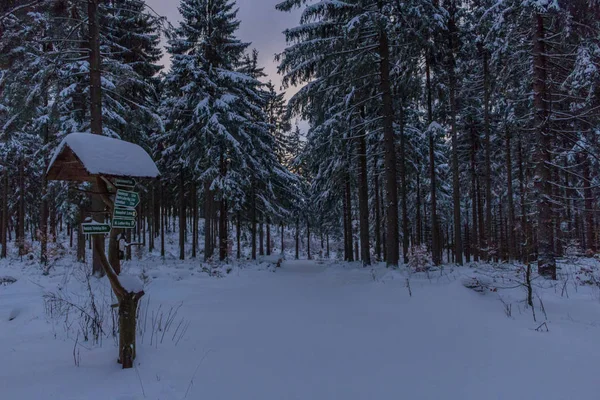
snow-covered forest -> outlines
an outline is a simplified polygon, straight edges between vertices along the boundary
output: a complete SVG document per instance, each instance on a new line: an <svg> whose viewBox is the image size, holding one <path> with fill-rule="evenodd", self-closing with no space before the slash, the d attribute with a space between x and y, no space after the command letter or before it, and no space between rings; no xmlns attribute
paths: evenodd
<svg viewBox="0 0 600 400"><path fill-rule="evenodd" d="M2 0L0 4L0 309L10 316L0 315L0 342L10 343L26 333L43 332L47 337L34 343L41 348L58 337L70 343L42 359L49 364L67 349L61 368L79 367L81 341L96 366L103 337L118 337L124 326L111 308L124 307L118 290L144 295L137 283L154 288L159 303L186 302L180 327L177 307L154 309L142 299L137 314L138 345L151 363L162 363L164 371L142 378L136 368L135 395L114 393L96 398L201 398L201 391L191 394L195 373L213 349L199 342L194 360L173 371L185 371L186 377L171 378L168 390L159 381L169 373L164 363L191 355L190 328L206 342L228 331L218 316L206 315L214 330L200 334L204 322L195 313L213 298L195 293L192 283L215 296L215 306L228 313L238 302L222 296L230 275L245 277L242 293L257 297L232 314L249 333L236 347L241 352L255 344L268 347L257 326L276 334L309 335L307 346L290 355L296 369L282 380L302 379L305 351L324 345L305 330L330 316L327 308L309 317L321 303L358 293L371 310L398 300L403 305L366 320L365 337L374 351L388 352L377 336L377 323L394 331L403 325L388 319L407 317L411 327L406 340L419 340L421 323L428 341L438 341L431 322L419 314L418 296L428 298L422 309L447 325L453 323L442 303L455 297L471 339L457 342L484 351L494 344L526 354L527 363L508 373L518 360L505 358L486 370L476 392L468 392L449 379L423 392L414 381L407 398L495 398L592 399L598 388L583 379L554 392L528 388L523 374L535 365L559 362L564 353L544 354L540 346L559 346L579 335L584 338L575 351L586 361L570 360L557 371L538 370L535 381L586 376L592 366L591 331L597 334L600 279L600 202L600 85L600 3L596 0L284 0L271 4L281 13L299 13L298 23L282 32L287 45L272 56L280 77L268 76L257 46L240 36L236 0L177 0L180 20L168 21L143 0ZM130 210L132 229L116 228L110 189L119 185L98 178L83 180L68 168L84 160L76 157L48 173L73 133L102 135L136 144L154 160L161 176L150 179L140 174L131 188L142 200ZM211 389L209 398L384 399L402 395L401 388L385 388L395 377L387 370L374 393L356 382L337 392L315 377L314 393L304 387L266 390L248 376L242 380L252 395ZM15 369L0 360L0 375L10 369L17 386L6 389L15 398L44 398L40 391L21 397L17 374L29 368L20 357ZM281 328L262 313L254 326L243 319L256 310L250 304L270 310L291 326ZM348 338L341 352L357 346L357 362L378 365L377 357ZM278 337L258 368L272 369L285 345ZM338 383L352 374L337 351L323 352L337 368ZM225 373L253 367L228 354L216 364ZM494 343L481 340L488 332L471 321L493 314ZM301 324L272 304L289 295L288 306L299 308ZM386 354L383 364L407 376L415 373ZM84 233L81 223L107 226L107 237ZM152 354L158 335L173 337L162 354ZM539 333L552 333L555 320L561 339L533 340ZM462 335L454 325L441 348L453 347L452 334ZM77 299L65 295L67 276L78 277L70 289ZM325 339L334 343L342 332L324 330ZM528 345L518 344L520 328L526 331ZM37 317L51 320L53 339L46 322L29 322ZM109 146L85 149L102 156ZM480 300L481 293L500 297L500 301ZM335 326L353 325L350 314ZM241 339L228 336L215 347ZM461 358L461 344L449 358ZM218 376L219 387L232 382ZM297 289L306 282L318 289ZM28 346L13 344L23 355ZM107 154L105 163L119 164ZM453 369L447 358L440 364ZM475 360L476 351L463 356Z"/></svg>

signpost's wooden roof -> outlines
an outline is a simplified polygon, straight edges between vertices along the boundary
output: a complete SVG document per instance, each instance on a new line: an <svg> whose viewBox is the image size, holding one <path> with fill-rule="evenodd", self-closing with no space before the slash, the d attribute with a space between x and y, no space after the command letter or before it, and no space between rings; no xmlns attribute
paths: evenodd
<svg viewBox="0 0 600 400"><path fill-rule="evenodd" d="M154 178L160 175L159 171L152 159L144 149L135 144L121 140L87 133L73 133L66 136L55 151L47 171L47 180L84 181L90 181L99 175L107 177L123 177Z"/></svg>

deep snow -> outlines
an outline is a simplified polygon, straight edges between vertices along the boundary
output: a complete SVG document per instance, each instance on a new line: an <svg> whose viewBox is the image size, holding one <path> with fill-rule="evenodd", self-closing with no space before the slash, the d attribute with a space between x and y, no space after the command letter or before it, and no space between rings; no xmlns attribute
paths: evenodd
<svg viewBox="0 0 600 400"><path fill-rule="evenodd" d="M407 271L389 271L381 266L366 270L355 264L309 261L286 261L279 270L265 263L236 267L224 278L215 278L201 272L197 261L160 260L146 255L143 260L124 264L127 273L141 275L146 283L142 314L148 309L143 345L139 338L136 368L122 371L116 361L117 350L112 338L104 338L101 346L83 342L80 335L74 356L76 322L67 330L64 317L50 318L44 311L44 293L61 293L76 301L87 301L81 265L66 263L53 269L47 277L26 263L0 263L0 276L16 277L17 283L0 286L0 391L2 399L90 399L97 400L170 399L301 399L320 400L341 399L597 399L600 388L596 370L600 354L600 304L597 286L576 286L578 266L571 266L573 273L567 297L561 287L536 280L536 307L540 295L548 317L549 333L534 330L545 320L541 309L537 309L537 323L525 305L523 288L511 288L521 272L512 269L504 272L482 266L408 275ZM150 346L152 316L177 309L177 316L161 343L155 338ZM108 310L111 292L105 279L90 278L95 294ZM486 277L490 286L482 294L463 287L463 280L471 276ZM508 318L499 297L512 306L512 317ZM103 329L110 330L110 322L106 320ZM187 329L174 329L181 322Z"/></svg>
<svg viewBox="0 0 600 400"><path fill-rule="evenodd" d="M69 147L78 158L89 174L100 175L155 178L160 174L153 160L143 148L136 144L118 139L87 133L71 133L64 138L54 152L48 167L47 173L53 168L54 163L65 147Z"/></svg>

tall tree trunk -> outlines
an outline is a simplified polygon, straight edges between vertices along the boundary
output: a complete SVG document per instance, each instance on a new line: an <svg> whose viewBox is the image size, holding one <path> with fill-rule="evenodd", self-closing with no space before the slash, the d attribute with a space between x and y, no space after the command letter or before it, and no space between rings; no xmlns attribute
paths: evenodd
<svg viewBox="0 0 600 400"><path fill-rule="evenodd" d="M379 172L377 166L377 159L378 158L374 157L374 166L373 170L374 176L374 188L375 216L375 224L374 228L375 242L375 251L376 261L381 261L381 224L379 186Z"/></svg>
<svg viewBox="0 0 600 400"><path fill-rule="evenodd" d="M307 259L310 260L312 259L311 254L311 249L310 242L311 238L310 231L310 223L308 218L308 216L306 220L307 232Z"/></svg>
<svg viewBox="0 0 600 400"><path fill-rule="evenodd" d="M407 197L407 193L406 166L405 160L406 158L404 122L404 107L402 104L400 107L400 172L401 188L402 208L403 252L403 260L404 264L408 264L409 260L408 256L409 246L409 234L410 236L408 216Z"/></svg>
<svg viewBox="0 0 600 400"><path fill-rule="evenodd" d="M451 128L452 154L452 170L453 192L454 236L455 263L459 265L463 264L461 229L462 224L461 217L460 181L459 172L458 149L457 126L457 109L455 96L456 92L455 62L453 54L457 46L456 39L457 35L455 21L455 0L451 1L451 17L448 23L450 56L450 79L449 90L450 96Z"/></svg>
<svg viewBox="0 0 600 400"><path fill-rule="evenodd" d="M543 15L535 13L534 18L533 56L534 72L533 90L536 121L536 143L534 156L536 163L534 185L537 197L538 219L537 241L538 253L538 273L556 280L556 263L553 248L553 216L551 204L552 186L550 182L552 175L550 168L552 144L552 139L548 122L549 114L548 110L547 65L545 43L545 31Z"/></svg>
<svg viewBox="0 0 600 400"><path fill-rule="evenodd" d="M594 221L594 201L595 199L593 195L591 186L590 163L588 154L584 153L582 158L583 170L584 202L585 227L586 243L586 255L593 256L596 252L595 228Z"/></svg>
<svg viewBox="0 0 600 400"><path fill-rule="evenodd" d="M476 182L477 179L476 174L476 149L477 147L475 129L471 126L471 162L470 166L471 170L471 192L472 214L472 226L471 239L473 258L475 262L479 262L479 251L480 247L479 240L478 227L477 198L478 198Z"/></svg>
<svg viewBox="0 0 600 400"><path fill-rule="evenodd" d="M297 216L296 221L295 241L295 259L298 260L299 258L299 250L300 232L299 234L300 228L300 218L301 217Z"/></svg>
<svg viewBox="0 0 600 400"><path fill-rule="evenodd" d="M378 48L380 60L379 66L380 70L380 88L382 100L382 112L383 124L384 146L385 155L384 160L386 183L386 234L387 248L386 265L396 267L399 261L398 208L397 174L396 167L397 163L396 158L393 124L394 117L390 75L390 62L388 36L386 31L382 29L379 33L379 48Z"/></svg>
<svg viewBox="0 0 600 400"><path fill-rule="evenodd" d="M421 180L420 172L417 170L416 189L416 225L414 245L420 246L422 242L423 234L422 229L423 225L422 216L421 205L422 201L420 180Z"/></svg>
<svg viewBox="0 0 600 400"><path fill-rule="evenodd" d="M162 203L160 198L161 194L160 182L157 178L153 183L153 191L154 195L153 210L154 233L156 238L160 237L161 215L161 209Z"/></svg>
<svg viewBox="0 0 600 400"><path fill-rule="evenodd" d="M236 257L238 260L241 259L241 215L239 209L237 212L236 237Z"/></svg>
<svg viewBox="0 0 600 400"><path fill-rule="evenodd" d="M48 207L48 182L46 178L46 174L42 174L42 191L41 198L42 196L40 215L40 227L39 231L40 249L40 263L46 267L48 260L47 252L48 236L48 216L49 212Z"/></svg>
<svg viewBox="0 0 600 400"><path fill-rule="evenodd" d="M186 213L185 190L185 179L183 169L181 169L179 175L180 180L179 185L179 197L180 202L179 207L179 248L180 252L179 257L180 261L185 259L185 244L186 222Z"/></svg>
<svg viewBox="0 0 600 400"><path fill-rule="evenodd" d="M19 256L25 255L25 187L24 164L24 158L21 157L19 164L19 190L18 213L18 222L17 239L19 252Z"/></svg>
<svg viewBox="0 0 600 400"><path fill-rule="evenodd" d="M260 256L264 256L264 224L262 221L262 214L261 217L261 221L259 225L259 254Z"/></svg>
<svg viewBox="0 0 600 400"><path fill-rule="evenodd" d="M371 265L370 252L369 223L368 184L367 155L367 150L366 141L364 135L359 135L358 144L359 182L358 186L360 233L360 248L362 263L363 266Z"/></svg>
<svg viewBox="0 0 600 400"><path fill-rule="evenodd" d="M520 201L521 222L520 237L520 243L521 261L527 264L529 261L529 243L531 239L528 235L527 220L527 213L525 192L526 182L525 184L524 163L521 136L519 136L518 145L518 166Z"/></svg>
<svg viewBox="0 0 600 400"><path fill-rule="evenodd" d="M48 234L48 216L49 212L48 199L48 184L47 177L45 172L48 166L48 158L44 153L44 171L42 174L42 185L40 219L40 229L39 233L40 237L40 263L46 267L48 260L47 252ZM49 141L49 126L45 122L43 130L43 138L44 146L47 146ZM46 108L48 105L48 96L47 92L44 96L44 101Z"/></svg>
<svg viewBox="0 0 600 400"><path fill-rule="evenodd" d="M346 215L345 213L346 220L345 249L345 259L350 262L354 261L353 250L353 238L352 215L352 208L351 193L350 178L348 173L346 179L345 203L346 205Z"/></svg>
<svg viewBox="0 0 600 400"><path fill-rule="evenodd" d="M198 242L198 202L197 198L198 194L197 192L196 181L194 180L191 185L192 207L192 258L196 258Z"/></svg>
<svg viewBox="0 0 600 400"><path fill-rule="evenodd" d="M100 44L99 23L98 6L99 0L89 0L88 3L89 55L90 103L90 129L92 134L103 135L102 118L102 98L101 75L101 61ZM105 248L104 241L95 240L93 250L93 273L98 276L104 276L104 270L101 263L101 252L104 256ZM99 195L92 195L92 203L93 219L98 222L103 222L104 215L100 213L104 208L104 204ZM95 184L92 189L98 193L99 189Z"/></svg>
<svg viewBox="0 0 600 400"><path fill-rule="evenodd" d="M256 201L254 189L252 189L252 206L251 219L252 217L251 226L251 239L252 243L251 248L251 253L252 260L256 260L257 254L257 246L256 242L257 236L257 222Z"/></svg>
<svg viewBox="0 0 600 400"><path fill-rule="evenodd" d="M269 256L271 255L271 236L270 225L271 225L269 220L267 217L266 224L266 255Z"/></svg>
<svg viewBox="0 0 600 400"><path fill-rule="evenodd" d="M281 226L281 254L284 255L284 224L282 221Z"/></svg>
<svg viewBox="0 0 600 400"><path fill-rule="evenodd" d="M433 265L437 265L441 264L442 258L442 251L439 234L439 226L437 212L437 176L435 164L435 142L433 126L432 125L433 121L432 94L430 66L430 57L428 53L425 59L426 65L427 106L429 139L429 159L430 181L430 188L431 200L430 205L431 209L430 214L432 230L431 231L432 244L431 248ZM419 242L422 240L419 237Z"/></svg>
<svg viewBox="0 0 600 400"><path fill-rule="evenodd" d="M155 187L152 183L150 186L150 195L148 199L147 206L147 217L148 223L147 225L149 234L148 235L148 249L151 253L154 249L154 241L155 237L154 230L154 204L156 200L155 191Z"/></svg>
<svg viewBox="0 0 600 400"><path fill-rule="evenodd" d="M386 231L384 228L382 231L382 249L383 261L386 261L387 255L387 240ZM382 215L382 220L386 222L386 209L384 204L383 185L380 189L381 191L380 195L382 206L381 205Z"/></svg>
<svg viewBox="0 0 600 400"><path fill-rule="evenodd" d="M485 255L486 261L490 257L485 253L491 251L492 215L492 192L491 188L492 184L491 173L491 160L490 121L490 93L488 51L483 50L484 87L484 116L485 146L485 189L486 193L485 197L486 227L487 228L486 235L487 240L483 246L487 251L481 254Z"/></svg>
<svg viewBox="0 0 600 400"><path fill-rule="evenodd" d="M2 248L0 254L1 258L7 258L7 241L9 225L8 216L8 202L9 180L9 172L8 167L6 164L2 172L3 180L2 207L2 216L1 239L0 237Z"/></svg>
<svg viewBox="0 0 600 400"><path fill-rule="evenodd" d="M227 200L222 192L220 202L219 225L219 236L220 240L219 247L219 257L220 261L226 260L228 255L228 215ZM225 179L227 172L227 167L225 159L224 154L221 154L220 165L220 169L221 179Z"/></svg>
<svg viewBox="0 0 600 400"><path fill-rule="evenodd" d="M204 181L204 246L204 262L208 261L213 256L212 225L211 227L212 216L213 194L210 188L211 184L208 179Z"/></svg>
<svg viewBox="0 0 600 400"><path fill-rule="evenodd" d="M512 158L511 135L510 131L507 128L506 135L506 158L507 180L508 192L507 190L508 204L508 220L507 233L508 259L513 261L516 257L516 245L515 222L515 212L513 194Z"/></svg>
<svg viewBox="0 0 600 400"><path fill-rule="evenodd" d="M167 223L166 218L165 206L164 197L164 184L160 181L160 204L159 208L160 216L160 243L161 247L160 249L161 257L165 258L165 227Z"/></svg>
<svg viewBox="0 0 600 400"><path fill-rule="evenodd" d="M83 220L83 211L81 206L79 206L78 214L76 222L73 229L76 229L77 237L77 261L80 262L85 263L86 259L86 238L82 231L81 225L80 225Z"/></svg>

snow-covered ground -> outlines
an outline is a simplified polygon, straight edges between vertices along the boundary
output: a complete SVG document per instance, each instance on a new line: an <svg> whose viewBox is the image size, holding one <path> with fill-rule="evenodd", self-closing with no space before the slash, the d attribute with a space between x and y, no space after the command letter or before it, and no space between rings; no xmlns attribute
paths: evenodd
<svg viewBox="0 0 600 400"><path fill-rule="evenodd" d="M0 399L92 399L97 400L170 399L305 399L309 400L356 399L598 399L600 391L597 368L600 357L600 292L595 282L599 265L593 260L577 260L562 269L561 281L555 283L534 278L535 322L531 308L526 307L523 271L515 266L492 267L483 265L409 274L407 270L389 271L382 266L364 269L355 264L318 261L286 261L279 270L268 262L236 266L222 279L201 272L199 261L164 261L146 254L142 260L124 264L126 273L142 276L146 293L141 306L137 357L134 370L122 370L116 362L117 351L112 335L110 291L106 279L86 278L86 266L63 260L44 277L33 261L0 263L0 278L10 276L18 280L0 287ZM66 300L88 311L90 293L94 293L98 315L103 316L99 343L94 343L92 330L76 309L65 307ZM467 289L476 277L481 292Z"/></svg>

